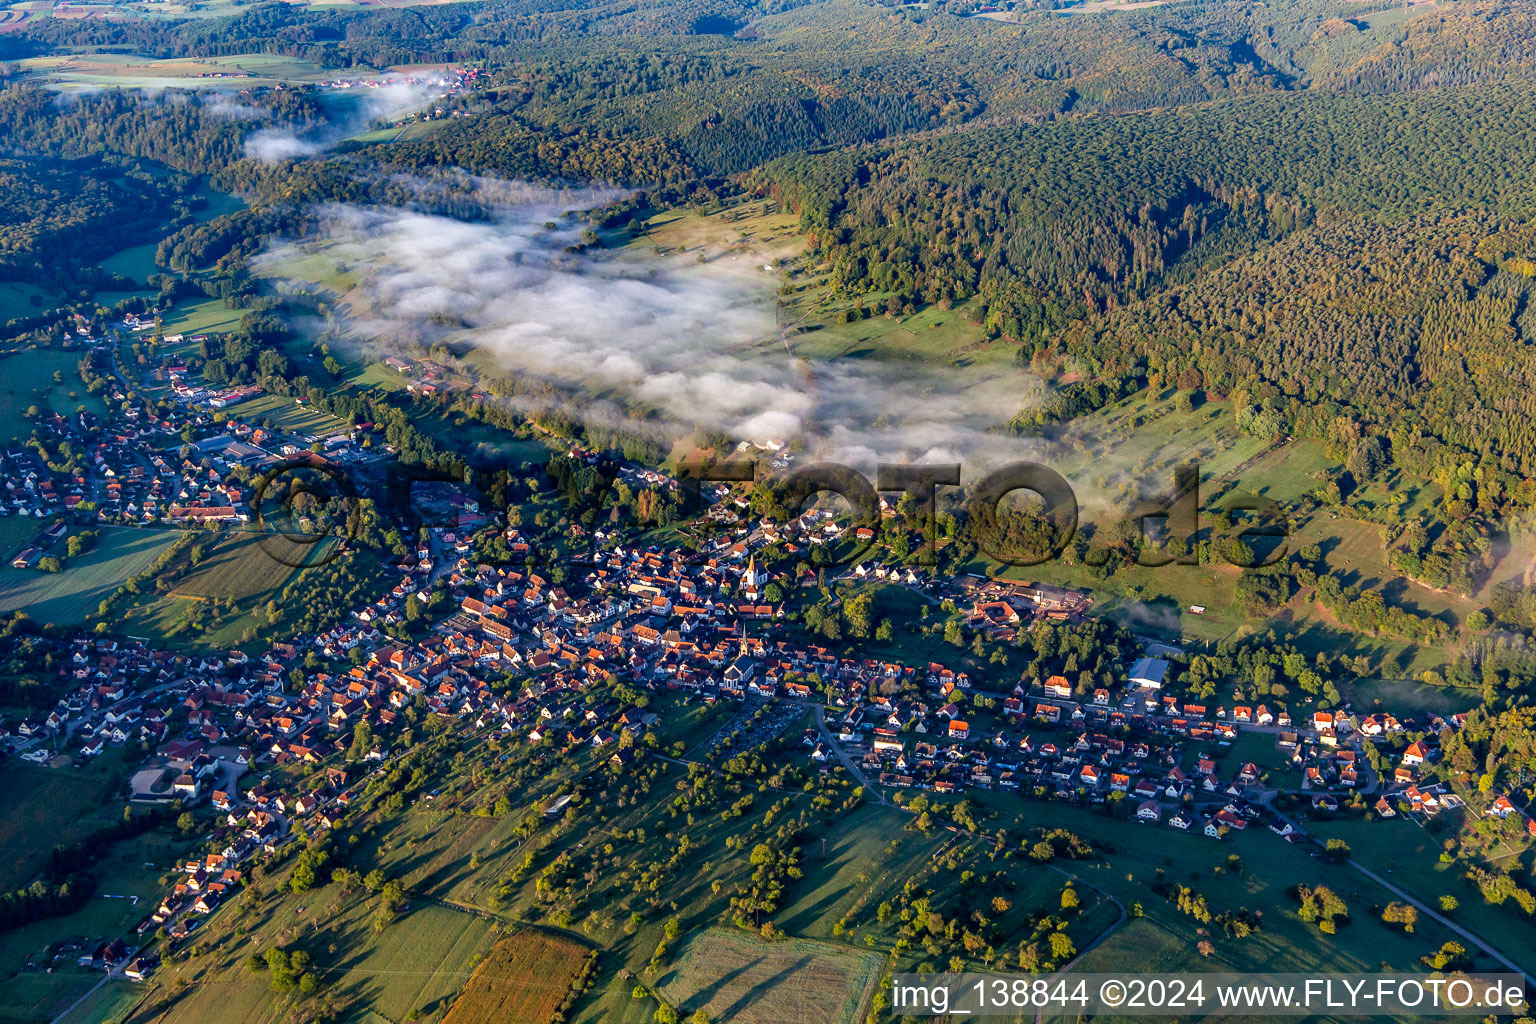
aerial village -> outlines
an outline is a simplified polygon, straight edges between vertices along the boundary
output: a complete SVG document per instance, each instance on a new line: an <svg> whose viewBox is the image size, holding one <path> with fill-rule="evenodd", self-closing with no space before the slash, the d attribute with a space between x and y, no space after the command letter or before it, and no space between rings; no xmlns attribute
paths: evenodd
<svg viewBox="0 0 1536 1024"><path fill-rule="evenodd" d="M1117 685L1080 693L1060 674L988 690L951 666L860 657L843 647L796 640L774 595L819 581L764 569L756 554L767 543L821 544L848 528L828 511L812 509L787 522L747 522L747 504L720 488L708 517L728 526L705 550L632 545L615 536L558 582L543 570L476 561L471 532L494 531L517 554L532 543L522 529L460 501L458 521L439 527L392 567L386 590L321 633L288 637L256 655L197 656L153 649L145 643L81 636L59 643L59 672L73 688L46 717L0 723L0 750L43 764L84 763L112 747L149 750L123 782L123 796L135 803L189 808L210 816L214 851L191 861L137 927L184 938L238 885L252 861L283 847L300 823L310 832L335 826L363 781L395 758L404 708L416 708L454 728L576 751L599 750L621 771L651 751L643 740L659 714L616 693L666 694L675 702L786 708L785 726L812 721L793 749L819 772L847 772L858 784L899 802L904 794L985 791L1099 807L1153 827L1199 832L1215 841L1253 825L1303 844L1308 815L1341 813L1430 818L1462 800L1423 772L1439 758L1439 735L1463 726L1465 715L1412 719L1338 709L1297 716L1279 703L1198 702L1171 686L1185 652L1174 643L1143 637ZM231 466L254 465L306 442L226 419L217 434L173 452L148 450L140 436L214 425L202 396L167 410L132 405L112 440L89 451L86 470L62 481L23 452L6 454L10 512L47 518L88 498L112 521L203 523L250 515L248 490L225 482ZM970 628L1000 638L1078 621L1091 611L1091 595L1062 588L861 563L839 569L845 578L908 588L961 610ZM144 978L155 964L134 959L135 935L102 937L86 951L95 965ZM445 613L422 639L408 642L383 632L433 591L446 595ZM331 459L388 457L347 438L315 440ZM300 790L268 785L272 770L295 764L314 768ZM1493 793L1479 814L1536 824L1506 797ZM339 754L364 722L375 747L349 764ZM1243 742L1273 753L1280 767L1227 756ZM656 470L630 466L624 473L675 486ZM67 436L75 422L55 417L47 426ZM48 527L32 547L57 543Z"/></svg>

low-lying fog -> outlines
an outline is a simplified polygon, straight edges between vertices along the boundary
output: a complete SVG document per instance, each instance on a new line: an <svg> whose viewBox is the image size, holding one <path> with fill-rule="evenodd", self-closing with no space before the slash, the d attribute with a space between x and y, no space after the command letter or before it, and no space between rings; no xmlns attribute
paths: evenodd
<svg viewBox="0 0 1536 1024"><path fill-rule="evenodd" d="M1035 443L990 432L1043 390L1037 380L1022 370L987 376L948 367L888 362L876 358L811 361L795 356L776 319L778 276L744 255L699 264L691 254L656 257L650 253L568 252L585 225L562 212L590 207L610 197L594 192L516 191L503 183L495 217L474 222L399 208L336 206L323 210L321 238L330 256L347 264L359 278L351 332L383 355L392 351L392 339L431 337L473 342L506 368L578 386L586 397L572 412L588 420L633 422L628 411L643 408L659 437L672 441L701 426L754 442L799 438L809 451L871 471L877 461L941 461L966 463L966 479L974 479L981 463L1023 457ZM290 244L266 257L277 264L296 253Z"/></svg>

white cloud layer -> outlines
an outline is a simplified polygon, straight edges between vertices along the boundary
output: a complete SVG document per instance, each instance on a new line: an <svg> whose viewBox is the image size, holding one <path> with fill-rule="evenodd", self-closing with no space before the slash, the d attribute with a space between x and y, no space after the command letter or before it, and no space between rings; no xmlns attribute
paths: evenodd
<svg viewBox="0 0 1536 1024"><path fill-rule="evenodd" d="M982 465L1027 456L1037 444L993 432L1042 386L1024 370L982 374L926 364L869 359L810 361L794 356L775 319L777 277L743 258L699 265L690 258L565 252L581 228L568 220L552 231L543 226L566 210L587 208L609 197L595 193L552 194L526 189L514 200L503 183L498 216L473 222L404 209L333 206L322 212L331 257L359 270L364 298L354 329L386 350L392 338L430 335L433 323L464 324L451 336L472 341L508 370L556 380L591 397L572 412L587 419L613 422L642 407L660 434L680 439L698 425L757 442L800 437L816 453L872 471L876 462L962 462L972 480Z"/></svg>

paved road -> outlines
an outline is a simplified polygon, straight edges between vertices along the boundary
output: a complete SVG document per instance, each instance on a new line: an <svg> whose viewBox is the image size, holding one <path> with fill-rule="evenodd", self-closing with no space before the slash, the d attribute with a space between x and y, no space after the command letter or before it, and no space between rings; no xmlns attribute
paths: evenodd
<svg viewBox="0 0 1536 1024"><path fill-rule="evenodd" d="M1354 859L1350 859L1347 864L1401 899L1417 908L1420 912L1446 927L1500 963L1510 971L1523 977L1528 987L1536 984L1536 979L1506 955L1467 929L1427 906L1419 900L1376 872L1364 866Z"/></svg>
<svg viewBox="0 0 1536 1024"><path fill-rule="evenodd" d="M814 712L818 729L823 739L847 771L863 788L865 793L877 796L881 806L892 806L883 790L869 782L858 765L845 750L840 742L831 733L825 721L825 708L821 705L814 705Z"/></svg>
<svg viewBox="0 0 1536 1024"><path fill-rule="evenodd" d="M1116 921L1109 925L1087 944L1069 961L1051 975L1047 980L1063 977L1089 953L1098 946L1128 920L1128 911L1120 901L1088 883L1081 883L1111 900L1117 908L1119 915ZM1082 882L1076 876L1054 865L1046 865L1076 881ZM1036 1009L1036 1024L1042 1024L1044 1017L1044 1007Z"/></svg>
<svg viewBox="0 0 1536 1024"><path fill-rule="evenodd" d="M78 999L54 1018L50 1024L59 1024L110 980L112 975L108 972L93 986Z"/></svg>
<svg viewBox="0 0 1536 1024"><path fill-rule="evenodd" d="M104 973L100 981L99 981L67 1008L61 1011L49 1024L59 1024L84 1003L110 980L122 979L122 972L131 961L131 957L138 951L134 950L123 963Z"/></svg>

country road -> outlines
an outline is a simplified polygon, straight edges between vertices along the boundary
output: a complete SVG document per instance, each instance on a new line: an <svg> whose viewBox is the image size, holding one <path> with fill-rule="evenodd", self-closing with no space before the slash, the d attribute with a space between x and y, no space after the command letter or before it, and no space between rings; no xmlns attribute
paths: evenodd
<svg viewBox="0 0 1536 1024"><path fill-rule="evenodd" d="M1505 954L1464 927L1452 921L1441 913L1427 906L1421 901L1374 871L1364 866L1354 859L1349 859L1348 865L1411 905L1427 916L1446 927L1506 967L1510 971L1524 977L1527 987L1536 987L1536 979Z"/></svg>
<svg viewBox="0 0 1536 1024"><path fill-rule="evenodd" d="M50 1024L59 1024L67 1018L74 1011L86 1001L111 979L111 974L105 974L102 978L68 1007L54 1017Z"/></svg>

